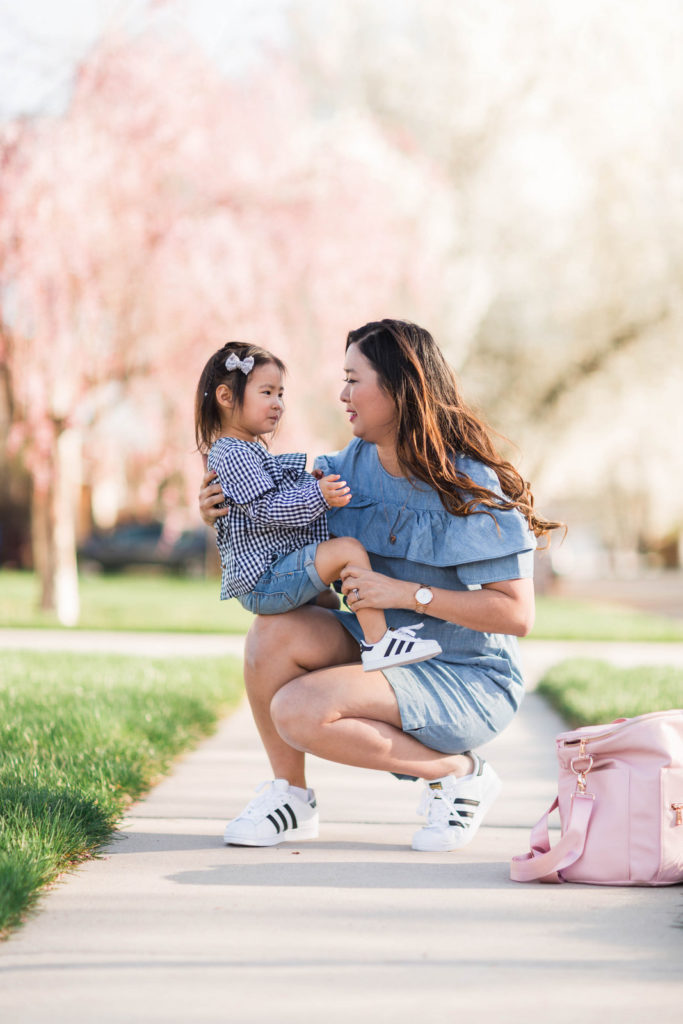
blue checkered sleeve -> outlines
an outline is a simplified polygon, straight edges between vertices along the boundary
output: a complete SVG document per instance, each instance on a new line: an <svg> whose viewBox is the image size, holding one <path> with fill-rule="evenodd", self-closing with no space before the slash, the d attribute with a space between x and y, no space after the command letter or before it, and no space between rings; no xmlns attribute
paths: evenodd
<svg viewBox="0 0 683 1024"><path fill-rule="evenodd" d="M223 437L214 442L208 457L208 466L216 472L230 512L216 522L216 539L221 558L222 573L221 598L225 599L247 593L274 561L290 552L321 543L329 538L326 513L328 507L318 483L305 473L306 456L301 452L272 456L262 444Z"/></svg>
<svg viewBox="0 0 683 1024"><path fill-rule="evenodd" d="M327 511L328 507L316 480L312 483L286 492L274 491L257 500L236 506L255 522L264 526L274 525L295 526L303 526L314 521Z"/></svg>
<svg viewBox="0 0 683 1024"><path fill-rule="evenodd" d="M280 489L265 468L261 459L252 450L235 446L216 452L213 463L227 501L261 526L281 525L288 527L304 526L314 521L326 512L329 507L316 480L302 486L286 490Z"/></svg>

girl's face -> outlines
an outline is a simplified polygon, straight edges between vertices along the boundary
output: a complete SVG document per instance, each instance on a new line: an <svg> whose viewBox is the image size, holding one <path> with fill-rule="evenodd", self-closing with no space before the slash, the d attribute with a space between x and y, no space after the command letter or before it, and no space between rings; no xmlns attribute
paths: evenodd
<svg viewBox="0 0 683 1024"><path fill-rule="evenodd" d="M276 428L284 410L283 395L284 391L282 374L273 363L266 363L253 368L248 377L243 398L242 408L234 408L230 389L224 384L217 389L217 397L220 407L223 428L229 435L247 441L256 441L259 436L272 433Z"/></svg>
<svg viewBox="0 0 683 1024"><path fill-rule="evenodd" d="M366 441L380 446L395 445L397 422L397 410L394 400L380 385L378 375L372 364L362 353L358 345L352 343L347 350L345 364L345 386L340 395L340 400L345 404L354 435Z"/></svg>

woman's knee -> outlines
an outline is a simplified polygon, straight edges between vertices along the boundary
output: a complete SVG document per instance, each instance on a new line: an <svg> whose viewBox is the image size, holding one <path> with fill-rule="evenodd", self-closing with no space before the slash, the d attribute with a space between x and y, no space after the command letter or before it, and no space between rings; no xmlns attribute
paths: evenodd
<svg viewBox="0 0 683 1024"><path fill-rule="evenodd" d="M278 733L289 745L301 750L308 750L310 742L321 728L323 721L315 702L310 699L310 688L307 684L305 677L294 679L281 687L271 700L270 711L272 721Z"/></svg>
<svg viewBox="0 0 683 1024"><path fill-rule="evenodd" d="M353 662L359 659L358 644L329 610L310 606L305 606L283 614L256 617L246 638L244 660L247 685L265 675L270 679L276 678L280 684L300 676L305 672Z"/></svg>

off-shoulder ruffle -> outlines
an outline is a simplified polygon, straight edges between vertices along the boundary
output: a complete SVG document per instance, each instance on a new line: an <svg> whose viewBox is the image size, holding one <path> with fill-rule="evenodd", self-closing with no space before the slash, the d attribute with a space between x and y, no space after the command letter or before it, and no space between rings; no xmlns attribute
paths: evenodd
<svg viewBox="0 0 683 1024"><path fill-rule="evenodd" d="M348 506L328 510L329 531L338 536L349 535L361 540L369 552L386 557L403 558L412 562L435 566L459 566L487 562L533 551L537 541L523 516L516 510L493 510L491 514L480 513L457 517L445 510L436 492L421 484L407 495L408 482L389 477L377 482L377 473L384 473L382 468L372 464L371 446L356 440L341 452L316 459L316 467L327 473L341 473L351 486L353 497ZM492 470L475 460L459 458L459 467L478 483L493 489L491 475L498 482ZM389 542L390 533L396 537L395 543ZM477 582L472 577L466 582Z"/></svg>
<svg viewBox="0 0 683 1024"><path fill-rule="evenodd" d="M402 511L397 524L392 526L402 507L392 502L385 503L357 494L347 507L330 509L327 514L330 531L337 536L351 536L359 538L369 552L389 558L403 558L415 563L436 566L455 566L497 559L534 550L535 539L521 516L514 511L496 512L495 519L488 515L478 514L458 518L445 511L418 510L407 507ZM390 533L396 537L395 543L390 543Z"/></svg>

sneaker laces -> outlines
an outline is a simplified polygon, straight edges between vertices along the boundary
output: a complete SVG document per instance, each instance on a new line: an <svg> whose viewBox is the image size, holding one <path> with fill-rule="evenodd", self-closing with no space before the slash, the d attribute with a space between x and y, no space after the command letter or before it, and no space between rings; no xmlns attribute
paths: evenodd
<svg viewBox="0 0 683 1024"><path fill-rule="evenodd" d="M252 799L240 817L251 818L260 815L278 805L281 801L282 794L276 794L271 790L274 784L273 780L265 780L256 787L255 791L258 795Z"/></svg>
<svg viewBox="0 0 683 1024"><path fill-rule="evenodd" d="M428 786L423 792L416 813L427 816L427 826L447 826L450 820L461 820L453 799L448 797L443 790L434 790Z"/></svg>
<svg viewBox="0 0 683 1024"><path fill-rule="evenodd" d="M420 622L420 623L411 624L410 626L404 626L392 628L392 632L400 637L404 637L410 639L416 639L415 634L418 630L423 629L424 623Z"/></svg>

